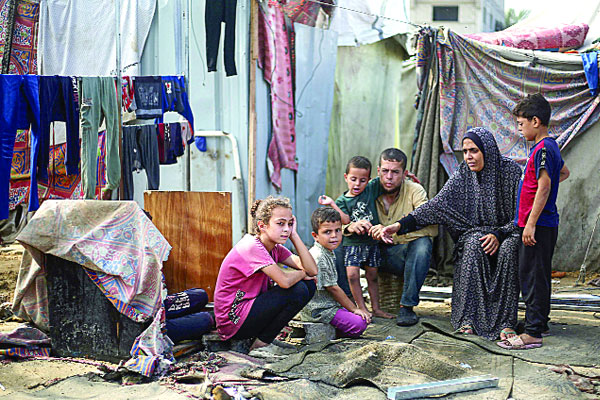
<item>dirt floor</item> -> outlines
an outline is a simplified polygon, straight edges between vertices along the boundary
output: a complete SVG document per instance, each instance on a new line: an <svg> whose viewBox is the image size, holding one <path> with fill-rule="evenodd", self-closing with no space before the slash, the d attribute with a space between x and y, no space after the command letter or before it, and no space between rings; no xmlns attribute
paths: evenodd
<svg viewBox="0 0 600 400"><path fill-rule="evenodd" d="M192 388L199 385L188 385L189 391L166 381L153 382L140 385L130 385L106 382L97 377L102 374L97 365L89 364L75 360L48 360L16 361L0 360L0 398L4 397L13 399L46 398L67 398L78 399L87 398L115 400L129 398L170 399L197 398ZM552 310L553 335L548 342L550 347L567 351L577 340L570 336L569 331L573 327L593 327L594 335L600 327L600 321L597 313ZM0 303L12 301L20 263L20 258L23 248L18 245L0 247ZM416 310L423 320L438 321L448 321L450 313L450 302L422 301ZM575 288L574 284L578 276L578 272L569 272L564 277L552 279L554 292L574 292L600 295L600 289L587 285ZM513 398L528 398L530 380L520 378L513 374L510 392ZM340 390L327 397L338 399L351 398L364 389L364 398L380 398L383 393L368 386L354 388L355 392L349 397L343 394L344 390ZM577 370L581 374L592 376L600 376L600 358L598 362L581 363ZM523 365L539 369L535 371L547 371L548 367L559 363L548 361L538 364L520 360L516 357L512 368L519 366L524 372ZM544 373L547 380L539 387L556 382L564 382L568 373ZM19 326L20 321L0 321L0 332L8 332ZM273 386L273 390L281 395L272 398L300 398L292 394L286 397L287 389L294 393L295 387L278 389ZM412 343L416 344L425 341L443 326L439 326ZM550 389L547 394L539 398L556 399L566 398L562 394L553 395ZM315 384L309 381L298 380L286 382L309 386ZM596 395L582 393L572 398L600 398ZM586 283L595 278L600 277L598 273L587 274ZM386 333L383 340L393 338L398 333L390 334ZM589 340L580 347L590 350ZM482 348L488 344L475 341L476 345ZM271 398L267 389L262 393L267 398ZM597 379L595 384L600 394L600 383ZM507 386L505 377L500 386ZM522 309L519 313L519 318L523 319ZM583 365L592 365L585 369ZM302 398L320 398L307 396Z"/></svg>
<svg viewBox="0 0 600 400"><path fill-rule="evenodd" d="M4 246L0 247L0 304L12 300L17 279L23 247L17 244L16 245Z"/></svg>

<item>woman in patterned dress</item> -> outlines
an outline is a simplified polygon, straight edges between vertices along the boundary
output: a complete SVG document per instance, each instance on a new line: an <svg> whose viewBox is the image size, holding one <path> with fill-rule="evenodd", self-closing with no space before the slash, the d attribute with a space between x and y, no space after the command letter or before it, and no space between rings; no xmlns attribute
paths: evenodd
<svg viewBox="0 0 600 400"><path fill-rule="evenodd" d="M383 240L389 242L393 233L404 234L428 225L437 224L445 225L455 241L455 257L451 320L453 327L460 333L469 334L473 333L490 340L515 336L519 290L518 279L518 255L519 235L514 224L517 190L522 171L516 163L508 158L501 156L493 135L484 128L477 127L467 131L463 139L464 161L436 196L396 223L384 228Z"/></svg>

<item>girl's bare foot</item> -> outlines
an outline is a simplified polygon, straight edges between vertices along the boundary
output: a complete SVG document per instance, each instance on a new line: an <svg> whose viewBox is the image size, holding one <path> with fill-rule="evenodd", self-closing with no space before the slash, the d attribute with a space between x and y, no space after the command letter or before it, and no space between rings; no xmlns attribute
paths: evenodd
<svg viewBox="0 0 600 400"><path fill-rule="evenodd" d="M391 319L395 318L395 315L388 313L380 309L373 311L373 316L378 317L389 319Z"/></svg>

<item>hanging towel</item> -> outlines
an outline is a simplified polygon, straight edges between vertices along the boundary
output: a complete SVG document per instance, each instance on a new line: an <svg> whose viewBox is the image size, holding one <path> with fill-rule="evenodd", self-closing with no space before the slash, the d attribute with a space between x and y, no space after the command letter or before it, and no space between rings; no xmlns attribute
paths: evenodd
<svg viewBox="0 0 600 400"><path fill-rule="evenodd" d="M115 74L116 47L115 36L115 10L114 3L101 0L76 1L70 0L45 0L40 3L38 57L40 74L51 75L105 76ZM121 52L121 65L125 67L127 75L133 76L138 74L140 61L156 8L156 0L121 1L120 16Z"/></svg>

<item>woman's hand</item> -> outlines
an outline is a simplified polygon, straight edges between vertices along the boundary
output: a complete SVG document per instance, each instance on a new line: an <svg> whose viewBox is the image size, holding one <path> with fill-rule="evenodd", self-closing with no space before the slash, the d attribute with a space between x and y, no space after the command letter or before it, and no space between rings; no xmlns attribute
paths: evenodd
<svg viewBox="0 0 600 400"><path fill-rule="evenodd" d="M498 239L495 234L490 233L480 238L481 244L485 253L491 256L495 254L498 249L500 244Z"/></svg>
<svg viewBox="0 0 600 400"><path fill-rule="evenodd" d="M397 222L393 224L385 227L381 232L381 240L385 243L389 244L393 244L393 240L392 236L400 230L401 226L402 225L398 222Z"/></svg>

